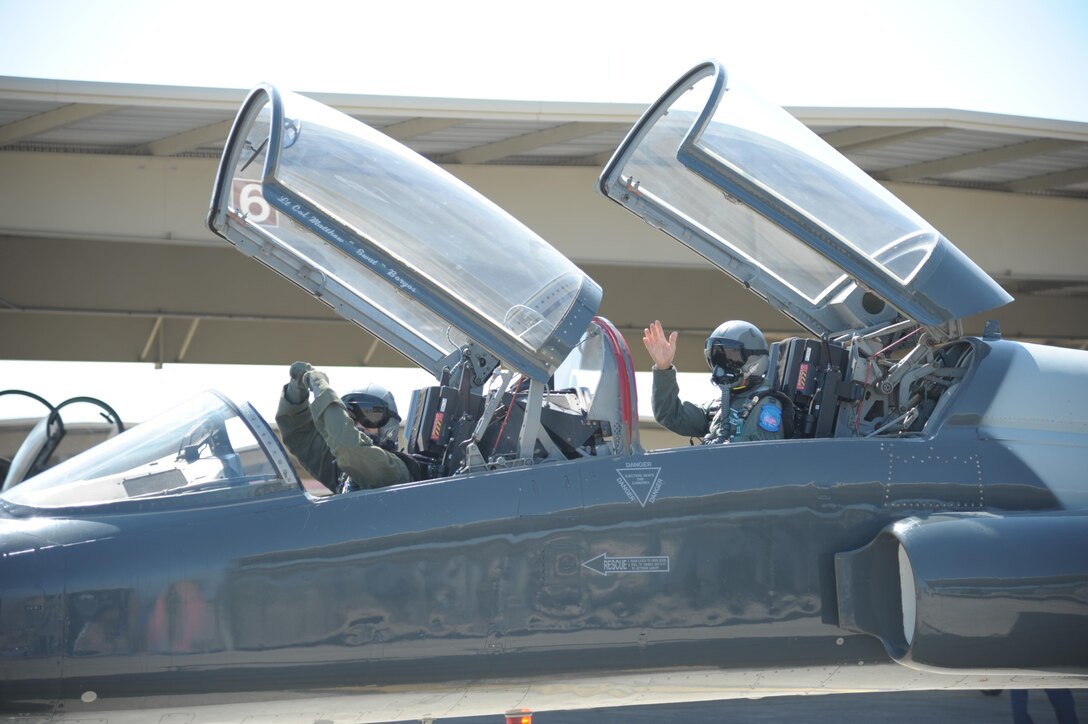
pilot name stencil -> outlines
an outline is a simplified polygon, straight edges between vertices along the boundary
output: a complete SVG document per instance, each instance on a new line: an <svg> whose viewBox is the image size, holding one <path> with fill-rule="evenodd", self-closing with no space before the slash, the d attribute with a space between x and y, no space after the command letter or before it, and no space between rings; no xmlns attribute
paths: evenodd
<svg viewBox="0 0 1088 724"><path fill-rule="evenodd" d="M602 575L610 575L622 573L667 573L670 569L670 556L662 556L609 557L605 552L581 564L582 566Z"/></svg>
<svg viewBox="0 0 1088 724"><path fill-rule="evenodd" d="M652 467L650 462L634 462L626 464L624 468L616 469L619 484L631 501L640 503L642 507L655 501L662 485L663 481L660 477L661 467Z"/></svg>
<svg viewBox="0 0 1088 724"><path fill-rule="evenodd" d="M334 242L341 248L353 254L370 266L375 269L376 273L383 274L401 289L414 294L418 292L416 286L395 269L391 268L386 262L371 255L354 241L345 237L336 226L324 220L316 213L299 203L293 201L292 197L282 193L276 200L284 209L291 212L300 223L308 224L316 229L328 239Z"/></svg>

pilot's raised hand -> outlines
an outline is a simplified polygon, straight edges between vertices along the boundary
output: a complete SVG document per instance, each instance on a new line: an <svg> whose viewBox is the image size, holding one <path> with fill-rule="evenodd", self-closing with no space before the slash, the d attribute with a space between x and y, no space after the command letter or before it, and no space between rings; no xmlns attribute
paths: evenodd
<svg viewBox="0 0 1088 724"><path fill-rule="evenodd" d="M660 322L656 319L648 328L644 329L643 342L656 368L662 371L671 367L676 353L676 342L678 333L674 330L667 338Z"/></svg>
<svg viewBox="0 0 1088 724"><path fill-rule="evenodd" d="M313 368L309 363L302 361L297 361L290 366L290 380L284 388L284 395L288 402L295 404L301 403L307 399L309 392L303 380L304 375Z"/></svg>

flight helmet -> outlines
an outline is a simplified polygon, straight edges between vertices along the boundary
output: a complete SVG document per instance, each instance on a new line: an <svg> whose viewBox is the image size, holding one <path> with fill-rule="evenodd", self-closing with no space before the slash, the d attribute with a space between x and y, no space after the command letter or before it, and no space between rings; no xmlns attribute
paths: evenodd
<svg viewBox="0 0 1088 724"><path fill-rule="evenodd" d="M341 399L353 420L365 427L378 429L378 433L372 436L376 445L396 451L401 418L397 411L395 400L391 392L379 383L370 383L364 387L350 392L342 396Z"/></svg>
<svg viewBox="0 0 1088 724"><path fill-rule="evenodd" d="M764 336L758 328L750 323L739 320L726 321L715 329L707 339L705 349L705 358L712 372L712 382L717 385L728 385L734 391L741 391L757 385L763 381L767 374L769 358L767 344Z"/></svg>

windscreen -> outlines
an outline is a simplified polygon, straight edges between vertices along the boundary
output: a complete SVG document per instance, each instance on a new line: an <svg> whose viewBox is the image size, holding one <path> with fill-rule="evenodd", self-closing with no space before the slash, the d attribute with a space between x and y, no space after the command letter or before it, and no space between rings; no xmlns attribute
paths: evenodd
<svg viewBox="0 0 1088 724"><path fill-rule="evenodd" d="M215 393L207 392L155 418L137 426L6 491L1 498L15 504L41 508L73 507L165 496L179 496L212 491L233 491L244 495L296 488L298 482L286 480L270 457L268 446L276 443L264 422L251 411L247 415ZM253 429L259 423L264 429Z"/></svg>

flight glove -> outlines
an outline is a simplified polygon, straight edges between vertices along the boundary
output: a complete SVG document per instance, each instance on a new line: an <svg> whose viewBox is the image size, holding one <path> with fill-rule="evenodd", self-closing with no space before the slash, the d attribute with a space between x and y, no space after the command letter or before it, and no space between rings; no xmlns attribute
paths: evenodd
<svg viewBox="0 0 1088 724"><path fill-rule="evenodd" d="M324 372L317 370L311 369L304 374L302 378L304 384L316 396L329 387L328 376Z"/></svg>
<svg viewBox="0 0 1088 724"><path fill-rule="evenodd" d="M309 391L304 381L304 375L313 368L309 363L302 361L297 361L290 366L290 380L285 387L284 394L288 402L295 404L305 401L308 397Z"/></svg>

